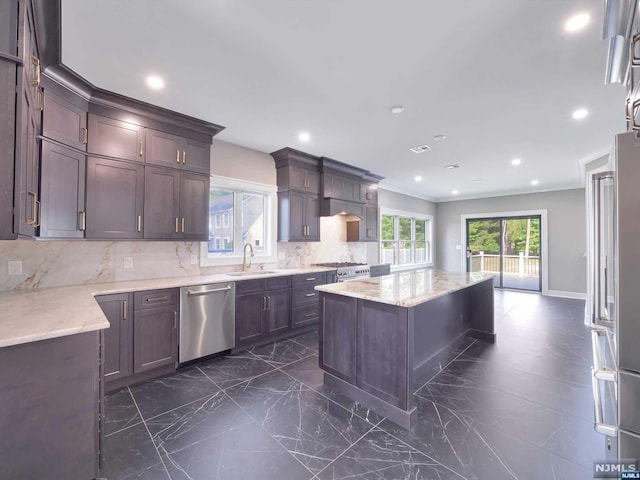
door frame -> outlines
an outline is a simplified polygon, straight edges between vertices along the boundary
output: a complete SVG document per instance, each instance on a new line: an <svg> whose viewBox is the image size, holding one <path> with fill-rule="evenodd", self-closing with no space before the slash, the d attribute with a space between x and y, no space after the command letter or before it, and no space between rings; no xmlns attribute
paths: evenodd
<svg viewBox="0 0 640 480"><path fill-rule="evenodd" d="M467 230L467 219L482 219L500 217L515 217L540 216L541 226L541 237L542 271L541 273L542 295L549 295L548 280L548 274L549 270L548 265L548 232L547 209L542 209L538 210L508 211L466 214L461 215L461 249L460 253L461 271L466 272L466 266Z"/></svg>

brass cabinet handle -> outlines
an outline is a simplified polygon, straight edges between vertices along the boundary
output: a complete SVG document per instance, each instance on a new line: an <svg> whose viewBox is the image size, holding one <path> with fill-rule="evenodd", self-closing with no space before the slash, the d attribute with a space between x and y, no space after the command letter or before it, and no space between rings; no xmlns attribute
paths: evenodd
<svg viewBox="0 0 640 480"><path fill-rule="evenodd" d="M173 312L174 318L174 329L177 329L177 311L174 310Z"/></svg>
<svg viewBox="0 0 640 480"><path fill-rule="evenodd" d="M266 297L267 303L267 310L270 310L271 305L271 301L270 296L268 296Z"/></svg>
<svg viewBox="0 0 640 480"><path fill-rule="evenodd" d="M42 88L38 89L39 100L37 110L42 112L44 111L45 95L44 89L40 89Z"/></svg>
<svg viewBox="0 0 640 480"><path fill-rule="evenodd" d="M41 67L40 60L36 56L32 56L32 63L35 68L36 72L35 73L35 78L32 79L32 85L35 87L40 87L41 79Z"/></svg>
<svg viewBox="0 0 640 480"><path fill-rule="evenodd" d="M367 229L367 233L366 234L367 238L370 238L372 235L372 229L368 228L370 229Z"/></svg>
<svg viewBox="0 0 640 480"><path fill-rule="evenodd" d="M145 302L151 302L166 301L169 299L168 296L164 295L166 296L156 297L152 297L146 298Z"/></svg>
<svg viewBox="0 0 640 480"><path fill-rule="evenodd" d="M316 316L316 313L308 313L303 316L305 317L311 317Z"/></svg>
<svg viewBox="0 0 640 480"><path fill-rule="evenodd" d="M180 162L180 150L176 150L176 163L179 164Z"/></svg>
<svg viewBox="0 0 640 480"><path fill-rule="evenodd" d="M84 127L81 127L81 133L82 135L80 139L81 143L86 145L88 142L88 129Z"/></svg>
<svg viewBox="0 0 640 480"><path fill-rule="evenodd" d="M366 198L367 200L371 200L372 198L372 194L368 192L366 194Z"/></svg>
<svg viewBox="0 0 640 480"><path fill-rule="evenodd" d="M316 295L315 293L310 293L305 295L307 297L312 297Z"/></svg>
<svg viewBox="0 0 640 480"><path fill-rule="evenodd" d="M137 231L140 232L142 231L142 216L140 215L138 215L137 220Z"/></svg>
<svg viewBox="0 0 640 480"><path fill-rule="evenodd" d="M182 159L182 163L185 164L186 164L186 151L183 151Z"/></svg>
<svg viewBox="0 0 640 480"><path fill-rule="evenodd" d="M128 304L127 300L124 300L123 303L123 320L127 321L127 304Z"/></svg>
<svg viewBox="0 0 640 480"><path fill-rule="evenodd" d="M179 218L177 217L175 217L175 232L178 233L179 231Z"/></svg>
<svg viewBox="0 0 640 480"><path fill-rule="evenodd" d="M82 231L86 231L86 211L80 211L79 213L81 216L80 226L79 230Z"/></svg>
<svg viewBox="0 0 640 480"><path fill-rule="evenodd" d="M316 277L309 277L305 279L307 280L305 281L312 281L316 280Z"/></svg>
<svg viewBox="0 0 640 480"><path fill-rule="evenodd" d="M27 194L28 195L33 197L33 204L32 219L25 221L29 225L35 226L37 222L37 194L34 192L28 191Z"/></svg>
<svg viewBox="0 0 640 480"><path fill-rule="evenodd" d="M266 296L263 296L262 309L262 311L266 311Z"/></svg>
<svg viewBox="0 0 640 480"><path fill-rule="evenodd" d="M141 140L139 143L139 156L141 156L142 157L144 153L143 147L143 143Z"/></svg>
<svg viewBox="0 0 640 480"><path fill-rule="evenodd" d="M185 217L182 217L181 224L181 232L184 233L185 231Z"/></svg>

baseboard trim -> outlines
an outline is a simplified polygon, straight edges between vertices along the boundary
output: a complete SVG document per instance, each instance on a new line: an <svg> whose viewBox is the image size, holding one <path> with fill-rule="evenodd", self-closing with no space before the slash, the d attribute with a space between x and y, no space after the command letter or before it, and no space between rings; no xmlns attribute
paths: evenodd
<svg viewBox="0 0 640 480"><path fill-rule="evenodd" d="M548 290L547 294L548 296L566 298L584 300L586 300L586 294L584 293L566 291L552 290Z"/></svg>

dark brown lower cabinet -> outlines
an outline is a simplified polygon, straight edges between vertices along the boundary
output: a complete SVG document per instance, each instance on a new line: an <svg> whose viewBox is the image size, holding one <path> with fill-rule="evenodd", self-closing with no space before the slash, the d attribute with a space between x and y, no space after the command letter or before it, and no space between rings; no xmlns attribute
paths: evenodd
<svg viewBox="0 0 640 480"><path fill-rule="evenodd" d="M291 312L291 277L285 276L236 282L236 347L248 345L288 330L290 326Z"/></svg>
<svg viewBox="0 0 640 480"><path fill-rule="evenodd" d="M356 383L357 299L338 295L323 294L321 298L321 311L319 361L320 367L335 376L352 384ZM326 342L321 341L327 338Z"/></svg>
<svg viewBox="0 0 640 480"><path fill-rule="evenodd" d="M107 390L113 390L158 375L174 371L178 357L178 342L177 338L178 316L178 289L164 289L118 294L101 295L96 298L110 324L110 328L104 330L104 376Z"/></svg>
<svg viewBox="0 0 640 480"><path fill-rule="evenodd" d="M13 239L17 236L13 233L14 171L16 120L16 90L16 73L18 68L15 62L0 58L0 118L4 119L0 129L0 239ZM1 8L5 11L9 9L10 3L17 4L14 0L10 2L3 2ZM3 18L8 22L11 17L8 15ZM14 19L17 21L17 14Z"/></svg>
<svg viewBox="0 0 640 480"><path fill-rule="evenodd" d="M319 292L315 290L315 286L327 283L327 272L315 272L313 273L297 275L293 276L292 315L292 327L294 328L314 324L318 322L320 310L319 299Z"/></svg>
<svg viewBox="0 0 640 480"><path fill-rule="evenodd" d="M0 477L4 479L47 479L86 480L98 477L100 439L99 422L102 397L100 378L100 331L94 331L0 348L0 433Z"/></svg>
<svg viewBox="0 0 640 480"><path fill-rule="evenodd" d="M104 330L104 359L103 374L106 382L112 381L129 376L133 373L133 307L132 294L128 293L97 296L96 300L110 323L110 327Z"/></svg>

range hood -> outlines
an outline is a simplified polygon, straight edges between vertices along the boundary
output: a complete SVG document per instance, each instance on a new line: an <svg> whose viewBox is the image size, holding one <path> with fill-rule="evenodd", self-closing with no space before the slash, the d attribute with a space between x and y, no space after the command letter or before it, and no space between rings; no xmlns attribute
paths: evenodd
<svg viewBox="0 0 640 480"><path fill-rule="evenodd" d="M334 198L324 198L321 210L322 212L322 216L347 215L353 215L363 219L364 216L364 205L359 203L342 200Z"/></svg>

